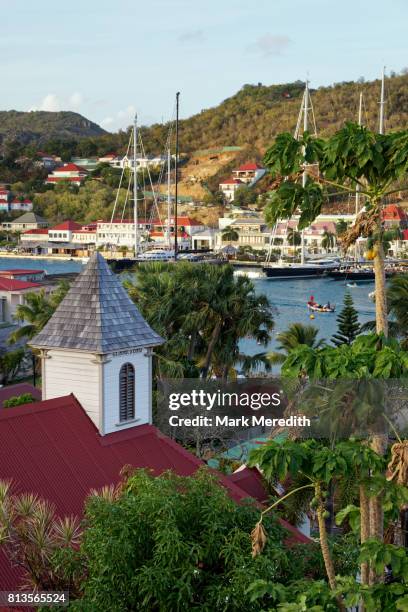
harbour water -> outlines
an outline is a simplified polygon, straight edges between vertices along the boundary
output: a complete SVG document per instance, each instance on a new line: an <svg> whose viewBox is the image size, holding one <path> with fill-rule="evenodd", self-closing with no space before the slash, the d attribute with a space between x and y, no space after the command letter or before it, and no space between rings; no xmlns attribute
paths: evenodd
<svg viewBox="0 0 408 612"><path fill-rule="evenodd" d="M374 319L374 305L368 297L368 293L373 291L374 284L370 282L361 282L354 288L348 288L344 282L332 280L324 277L292 280L278 280L252 279L258 292L266 294L274 308L275 327L272 340L266 350L274 350L276 346L276 335L280 332L287 329L291 323L297 322L314 325L319 331L319 338L324 338L328 340L337 329L336 320L337 315L342 306L343 299L346 291L350 292L359 315L360 324ZM0 269L16 268L43 269L50 274L74 272L80 272L85 265L79 260L67 260L0 257ZM336 305L336 312L332 314L328 313L315 313L315 319L311 320L306 305L310 295L314 296L316 301L322 303L329 302ZM251 354L258 353L266 349L257 345L256 341L244 340L241 345L244 351Z"/></svg>

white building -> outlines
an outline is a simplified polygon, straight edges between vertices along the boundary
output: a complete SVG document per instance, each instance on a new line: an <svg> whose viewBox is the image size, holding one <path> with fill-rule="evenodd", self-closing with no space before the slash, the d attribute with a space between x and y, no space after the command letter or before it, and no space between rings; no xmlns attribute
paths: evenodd
<svg viewBox="0 0 408 612"><path fill-rule="evenodd" d="M232 178L225 180L219 184L219 190L223 193L226 200L229 201L234 201L236 191L241 187L242 187L246 184L238 178Z"/></svg>
<svg viewBox="0 0 408 612"><path fill-rule="evenodd" d="M82 229L81 225L71 220L68 220L53 227L49 229L48 234L48 240L51 242L73 242L73 236L75 232Z"/></svg>
<svg viewBox="0 0 408 612"><path fill-rule="evenodd" d="M4 275L0 275L0 324L8 323L9 324L14 324L17 322L14 317L18 306L25 303L26 296L28 293L41 291L45 288L42 285L35 282L28 281L17 278L9 277ZM48 284L46 291L50 291L54 288Z"/></svg>
<svg viewBox="0 0 408 612"><path fill-rule="evenodd" d="M9 210L12 211L31 212L33 209L33 205L32 201L27 198L23 199L25 200L15 198L10 202L9 206Z"/></svg>
<svg viewBox="0 0 408 612"><path fill-rule="evenodd" d="M50 173L45 181L46 184L56 184L61 182L66 181L78 186L82 184L86 177L87 177L88 173L85 169L73 163L69 163L57 168L51 173Z"/></svg>
<svg viewBox="0 0 408 612"><path fill-rule="evenodd" d="M123 287L119 279L114 275L101 255L95 252L84 270L75 281L67 295L44 328L29 344L40 352L42 361L42 391L44 400L74 393L102 436L152 422L152 348L163 343L162 338L152 330L143 318Z"/></svg>
<svg viewBox="0 0 408 612"><path fill-rule="evenodd" d="M165 165L166 161L166 156L149 156L145 157L141 156L137 156L137 168L143 169ZM134 168L134 161L132 156L126 156L113 158L107 161L112 167L117 168ZM98 160L101 162L102 157Z"/></svg>
<svg viewBox="0 0 408 612"><path fill-rule="evenodd" d="M237 179L249 185L253 185L264 175L266 171L263 167L256 163L247 163L242 165L237 169L233 170L232 173L233 178Z"/></svg>

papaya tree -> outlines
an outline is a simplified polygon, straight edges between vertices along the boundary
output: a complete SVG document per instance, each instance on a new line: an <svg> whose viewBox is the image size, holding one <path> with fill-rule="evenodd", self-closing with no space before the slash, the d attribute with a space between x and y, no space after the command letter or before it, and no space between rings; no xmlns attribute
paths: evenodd
<svg viewBox="0 0 408 612"><path fill-rule="evenodd" d="M408 131L395 132L385 135L376 133L354 123L347 123L342 129L326 140L315 138L306 131L301 138L296 139L289 133L280 134L265 155L264 161L274 180L274 188L265 209L265 218L271 226L279 219L287 219L299 212L299 230L308 227L320 213L323 205L330 193L354 194L358 186L364 202L364 210L358 215L354 224L342 237L343 246L349 247L361 236L371 239L373 244L376 291L376 318L377 332L387 334L388 329L384 259L384 228L382 222L382 208L386 197L404 189L403 181L408 167ZM305 169L308 174L304 187L298 180Z"/></svg>

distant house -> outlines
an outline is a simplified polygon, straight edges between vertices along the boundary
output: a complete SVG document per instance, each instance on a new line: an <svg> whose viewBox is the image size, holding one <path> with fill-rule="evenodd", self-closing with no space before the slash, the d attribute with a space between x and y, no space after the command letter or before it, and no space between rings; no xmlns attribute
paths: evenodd
<svg viewBox="0 0 408 612"><path fill-rule="evenodd" d="M87 176L88 174L87 170L73 163L69 163L55 169L52 173L50 173L45 181L46 184L56 184L65 181L69 182L78 186L80 186Z"/></svg>
<svg viewBox="0 0 408 612"><path fill-rule="evenodd" d="M239 167L239 168L232 171L233 178L238 179L247 184L253 185L265 174L266 170L261 166L257 163L247 163Z"/></svg>
<svg viewBox="0 0 408 612"><path fill-rule="evenodd" d="M164 165L166 161L166 156L148 156L144 157L139 155L137 158L137 168L144 169L150 167L154 167ZM134 168L134 161L132 156L126 156L121 157L117 157L107 162L113 167L118 168Z"/></svg>
<svg viewBox="0 0 408 612"><path fill-rule="evenodd" d="M38 167L42 167L48 170L51 170L62 164L61 157L53 155L48 154L41 151L37 151L36 155L38 159L33 163Z"/></svg>
<svg viewBox="0 0 408 612"><path fill-rule="evenodd" d="M27 230L44 228L48 227L49 224L47 220L39 215L33 212L28 212L17 218L11 221L6 221L1 224L2 229L17 232L23 232Z"/></svg>
<svg viewBox="0 0 408 612"><path fill-rule="evenodd" d="M119 155L115 152L110 152L98 158L98 163L106 163L110 164L114 162L115 160L119 160L121 159Z"/></svg>
<svg viewBox="0 0 408 612"><path fill-rule="evenodd" d="M384 207L382 211L382 219L383 223L386 228L398 228L402 230L408 228L408 216L404 209L397 205L392 204Z"/></svg>
<svg viewBox="0 0 408 612"><path fill-rule="evenodd" d="M30 292L41 290L41 284L0 276L0 324L15 322L14 317L17 307L25 302L25 295Z"/></svg>
<svg viewBox="0 0 408 612"><path fill-rule="evenodd" d="M219 184L219 190L223 193L226 200L230 202L234 200L235 196L235 192L241 187L245 185L245 183L239 179L232 177L232 178L225 180Z"/></svg>
<svg viewBox="0 0 408 612"><path fill-rule="evenodd" d="M12 198L12 192L7 189L0 189L0 212L9 212L9 205Z"/></svg>
<svg viewBox="0 0 408 612"><path fill-rule="evenodd" d="M48 240L51 242L72 242L74 233L82 229L82 225L70 220L57 224L57 225L49 229L48 236Z"/></svg>
<svg viewBox="0 0 408 612"><path fill-rule="evenodd" d="M23 199L14 198L10 203L9 205L9 209L10 211L14 211L29 212L33 210L33 205L32 201L27 198Z"/></svg>

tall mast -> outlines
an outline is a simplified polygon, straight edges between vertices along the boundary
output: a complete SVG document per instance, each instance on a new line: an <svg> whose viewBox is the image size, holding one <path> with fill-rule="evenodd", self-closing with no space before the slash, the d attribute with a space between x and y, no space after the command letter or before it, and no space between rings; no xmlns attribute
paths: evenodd
<svg viewBox="0 0 408 612"><path fill-rule="evenodd" d="M304 95L304 106L303 110L304 114L303 121L303 134L308 130L308 119L309 95L308 80L306 80L306 83ZM301 231L301 264L305 264L304 232L303 228ZM304 167L302 177L302 183L303 189L306 185L307 179L306 162L304 162Z"/></svg>
<svg viewBox="0 0 408 612"><path fill-rule="evenodd" d="M175 196L174 219L174 259L176 262L177 258L178 245L177 238L178 226L177 222L178 206L178 166L179 144L179 100L180 92L176 92L176 120L175 141L176 139L175 148Z"/></svg>
<svg viewBox="0 0 408 612"><path fill-rule="evenodd" d="M355 219L356 219L360 209L360 184L358 183L356 184L355 199ZM362 125L362 115L363 97L363 93L361 90L359 98L358 125L360 126ZM355 259L357 262L358 256L358 244L356 240L355 245Z"/></svg>
<svg viewBox="0 0 408 612"><path fill-rule="evenodd" d="M167 233L167 241L169 250L171 250L171 236L170 232L171 220L171 191L170 193L171 185L171 152L170 147L167 152L167 225L166 229Z"/></svg>
<svg viewBox="0 0 408 612"><path fill-rule="evenodd" d="M139 250L139 243L138 220L138 212L137 189L137 115L136 113L134 118L133 141L133 179L134 211L134 227L135 231L134 252L135 258L139 257L138 256Z"/></svg>
<svg viewBox="0 0 408 612"><path fill-rule="evenodd" d="M380 134L384 134L384 116L385 94L385 68L384 66L382 71L381 88L380 108L379 125L379 132Z"/></svg>

